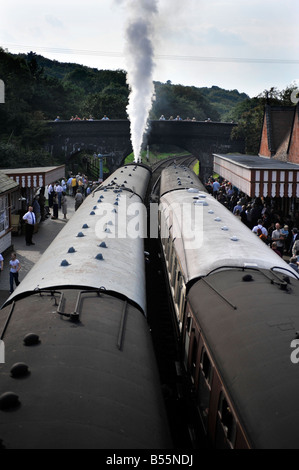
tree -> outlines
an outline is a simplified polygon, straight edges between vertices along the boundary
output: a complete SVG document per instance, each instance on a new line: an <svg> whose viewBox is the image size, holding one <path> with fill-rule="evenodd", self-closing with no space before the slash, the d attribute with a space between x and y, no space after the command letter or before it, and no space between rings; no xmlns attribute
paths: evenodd
<svg viewBox="0 0 299 470"><path fill-rule="evenodd" d="M265 90L255 98L249 99L237 105L230 114L232 120L238 123L238 126L233 129L232 134L232 139L245 139L245 152L249 154L257 154L259 150L260 141L264 115L265 105L280 106L287 106L292 105L290 98L291 93L296 87L292 85L280 92L277 88L273 87L268 90Z"/></svg>

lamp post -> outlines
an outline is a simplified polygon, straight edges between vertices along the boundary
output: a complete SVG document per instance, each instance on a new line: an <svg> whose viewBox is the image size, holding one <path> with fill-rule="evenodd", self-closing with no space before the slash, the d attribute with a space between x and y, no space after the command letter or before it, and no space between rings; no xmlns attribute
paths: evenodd
<svg viewBox="0 0 299 470"><path fill-rule="evenodd" d="M103 180L103 155L101 154L96 155L98 156L99 160L99 182L101 183Z"/></svg>
<svg viewBox="0 0 299 470"><path fill-rule="evenodd" d="M99 159L99 181L100 183L103 182L103 161L104 157L107 157L113 155L111 154L104 154L104 155L99 153L97 156Z"/></svg>

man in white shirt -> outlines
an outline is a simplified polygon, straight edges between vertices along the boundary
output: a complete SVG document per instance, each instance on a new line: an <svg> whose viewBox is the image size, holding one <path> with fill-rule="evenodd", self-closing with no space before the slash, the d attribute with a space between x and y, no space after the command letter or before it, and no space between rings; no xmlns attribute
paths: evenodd
<svg viewBox="0 0 299 470"><path fill-rule="evenodd" d="M259 219L257 225L253 227L252 232L257 233L258 229L260 229L265 236L268 236L268 232L266 228L264 227L263 227L262 223L262 219Z"/></svg>
<svg viewBox="0 0 299 470"><path fill-rule="evenodd" d="M61 205L62 193L63 189L60 183L58 181L54 188L55 192L57 193L58 199L58 205L59 209L61 209Z"/></svg>
<svg viewBox="0 0 299 470"><path fill-rule="evenodd" d="M32 238L34 230L34 226L36 221L32 206L28 206L28 212L23 216L23 220L24 220L26 224L25 229L25 236L26 244L27 246L34 245L36 244L32 242Z"/></svg>

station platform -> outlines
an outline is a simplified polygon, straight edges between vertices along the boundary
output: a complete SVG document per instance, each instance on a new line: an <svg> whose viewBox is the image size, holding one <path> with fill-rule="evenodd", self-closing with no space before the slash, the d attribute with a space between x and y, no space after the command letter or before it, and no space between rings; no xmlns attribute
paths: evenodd
<svg viewBox="0 0 299 470"><path fill-rule="evenodd" d="M9 277L10 268L9 264L11 251L15 251L17 255L17 259L20 261L21 267L19 274L19 280L21 282L51 243L75 212L75 202L73 197L67 195L67 219L64 219L61 209L59 210L58 219L51 219L52 210L50 210L51 215L44 221L39 224L38 231L33 236L33 242L36 244L31 246L26 246L25 235L12 235L12 250L8 250L3 254L4 260L4 268L2 272L0 272L0 308L10 295L9 290L10 290Z"/></svg>

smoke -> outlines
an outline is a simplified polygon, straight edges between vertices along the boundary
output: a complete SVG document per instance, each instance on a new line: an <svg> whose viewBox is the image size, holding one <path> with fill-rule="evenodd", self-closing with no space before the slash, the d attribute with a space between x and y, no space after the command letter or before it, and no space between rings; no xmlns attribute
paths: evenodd
<svg viewBox="0 0 299 470"><path fill-rule="evenodd" d="M154 97L153 71L155 66L154 61L154 33L155 21L158 13L157 0L127 0L126 5L126 9L128 16L125 36L126 40L125 48L125 52L127 72L127 82L130 89L129 102L127 108L127 113L130 120L131 132L131 141L136 163L140 158L140 156L144 133L147 128L147 121Z"/></svg>

